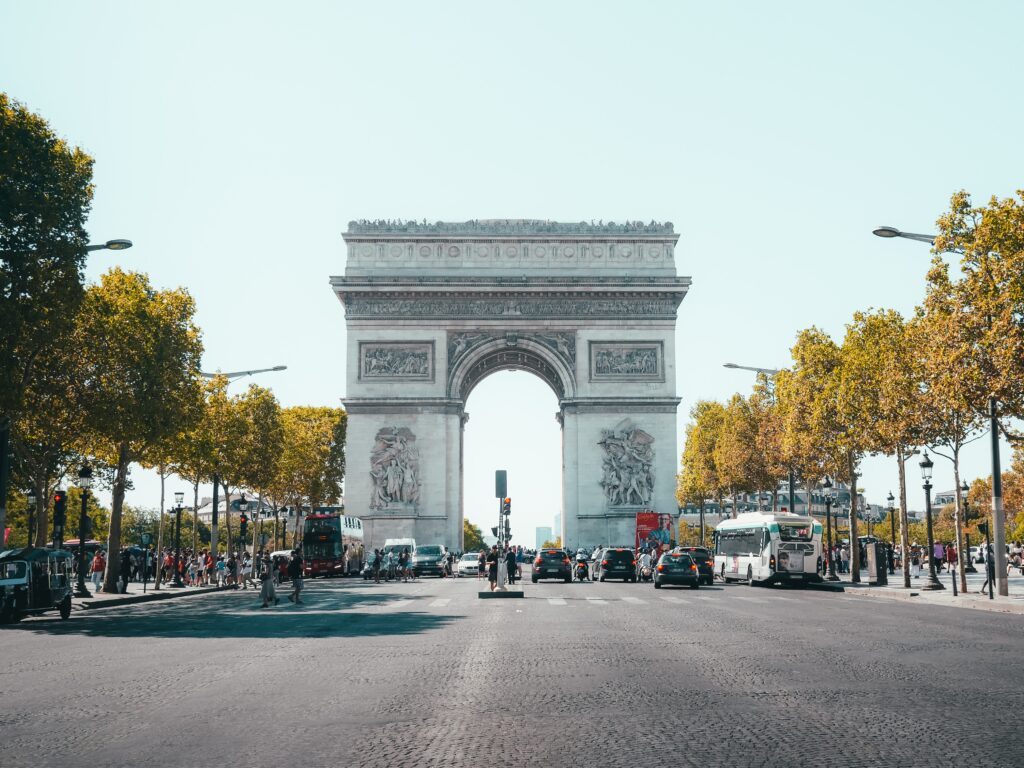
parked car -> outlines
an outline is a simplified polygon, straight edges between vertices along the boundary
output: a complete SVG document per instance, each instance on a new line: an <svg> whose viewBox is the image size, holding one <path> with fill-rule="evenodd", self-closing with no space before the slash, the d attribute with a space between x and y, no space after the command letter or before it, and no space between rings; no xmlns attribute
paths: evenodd
<svg viewBox="0 0 1024 768"><path fill-rule="evenodd" d="M539 551L534 561L531 579L533 583L537 583L539 579L559 579L567 583L572 581L571 561L567 552L561 549L544 549Z"/></svg>
<svg viewBox="0 0 1024 768"><path fill-rule="evenodd" d="M597 578L602 582L609 578L620 578L625 582L637 582L636 565L636 559L632 549L624 548L606 548L597 562Z"/></svg>
<svg viewBox="0 0 1024 768"><path fill-rule="evenodd" d="M692 589L699 589L701 577L697 564L689 554L672 552L663 555L655 569L654 580L654 589L659 589L666 585L673 585L688 586Z"/></svg>
<svg viewBox="0 0 1024 768"><path fill-rule="evenodd" d="M714 580L714 557L710 550L704 547L688 546L674 548L671 552L689 554L694 561L698 568L701 583L707 585L712 585Z"/></svg>

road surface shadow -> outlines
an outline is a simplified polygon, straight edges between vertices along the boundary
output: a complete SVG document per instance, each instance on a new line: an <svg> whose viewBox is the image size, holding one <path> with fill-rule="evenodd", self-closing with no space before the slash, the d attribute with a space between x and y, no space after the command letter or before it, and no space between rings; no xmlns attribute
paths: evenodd
<svg viewBox="0 0 1024 768"><path fill-rule="evenodd" d="M49 635L79 635L89 637L238 638L331 638L410 635L440 629L463 617L414 611L379 613L364 610L407 599L400 594L353 595L349 593L341 600L309 595L303 605L292 605L281 592L280 605L261 610L255 596L251 601L231 600L227 602L200 599L168 603L136 605L117 612L109 610L94 614L82 611L65 622L55 618L28 620L16 625L7 625L6 630Z"/></svg>

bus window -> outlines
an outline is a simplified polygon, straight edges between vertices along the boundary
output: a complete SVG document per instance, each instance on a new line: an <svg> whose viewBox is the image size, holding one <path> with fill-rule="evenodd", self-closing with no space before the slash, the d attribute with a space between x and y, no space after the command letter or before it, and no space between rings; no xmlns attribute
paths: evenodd
<svg viewBox="0 0 1024 768"><path fill-rule="evenodd" d="M784 541L811 541L813 531L811 523L779 523L780 538Z"/></svg>

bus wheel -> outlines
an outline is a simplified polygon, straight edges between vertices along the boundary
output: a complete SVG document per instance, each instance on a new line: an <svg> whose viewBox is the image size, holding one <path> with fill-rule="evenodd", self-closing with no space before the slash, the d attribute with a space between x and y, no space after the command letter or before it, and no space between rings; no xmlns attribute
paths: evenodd
<svg viewBox="0 0 1024 768"><path fill-rule="evenodd" d="M755 582L753 576L752 567L748 565L747 575L746 580L747 578L747 585L753 587Z"/></svg>

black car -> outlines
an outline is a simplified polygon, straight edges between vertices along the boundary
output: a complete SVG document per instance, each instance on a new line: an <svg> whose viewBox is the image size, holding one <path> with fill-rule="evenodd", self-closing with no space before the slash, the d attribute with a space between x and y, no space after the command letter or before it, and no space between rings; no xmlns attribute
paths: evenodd
<svg viewBox="0 0 1024 768"><path fill-rule="evenodd" d="M411 567L415 576L433 575L444 578L448 573L448 556L447 549L440 545L424 545L416 547L413 554Z"/></svg>
<svg viewBox="0 0 1024 768"><path fill-rule="evenodd" d="M627 548L606 548L601 555L601 559L597 562L596 569L599 580L603 582L609 578L616 579L620 578L624 581L637 582L635 555L632 550Z"/></svg>
<svg viewBox="0 0 1024 768"><path fill-rule="evenodd" d="M673 553L678 553L689 554L694 560L701 578L701 584L712 585L714 578L714 557L710 550L704 547L688 546L690 547L678 547L673 550Z"/></svg>
<svg viewBox="0 0 1024 768"><path fill-rule="evenodd" d="M560 549L543 549L538 551L537 556L534 560L531 579L533 583L537 583L539 579L560 579L567 583L572 581L572 570L571 561L567 552Z"/></svg>
<svg viewBox="0 0 1024 768"><path fill-rule="evenodd" d="M655 569L653 582L655 589L659 589L664 585L674 585L688 586L692 589L698 589L702 578L695 560L688 554L674 552L663 555Z"/></svg>

